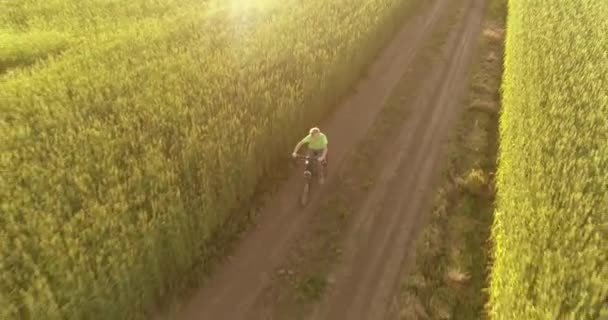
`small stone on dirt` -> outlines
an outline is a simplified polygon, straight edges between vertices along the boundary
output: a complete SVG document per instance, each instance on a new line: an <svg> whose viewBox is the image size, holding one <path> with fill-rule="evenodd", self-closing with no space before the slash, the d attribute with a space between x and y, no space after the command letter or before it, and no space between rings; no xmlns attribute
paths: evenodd
<svg viewBox="0 0 608 320"><path fill-rule="evenodd" d="M447 276L450 281L457 283L463 283L469 280L470 279L470 275L468 273L455 270L450 270L452 271L449 271Z"/></svg>
<svg viewBox="0 0 608 320"><path fill-rule="evenodd" d="M488 58L486 58L488 62L492 62L496 60L498 58L496 54L493 52L492 52L486 57Z"/></svg>

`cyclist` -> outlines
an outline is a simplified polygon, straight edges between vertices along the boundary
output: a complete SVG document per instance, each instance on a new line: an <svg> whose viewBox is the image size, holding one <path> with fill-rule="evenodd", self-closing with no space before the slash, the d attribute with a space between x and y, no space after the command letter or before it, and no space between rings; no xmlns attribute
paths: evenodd
<svg viewBox="0 0 608 320"><path fill-rule="evenodd" d="M303 144L308 144L309 155L310 154L318 159L318 161L322 164L324 173L320 175L320 184L324 184L324 178L326 171L327 164L328 142L326 135L321 132L319 128L313 126L310 130L308 135L298 142L292 154L294 158L297 157L298 150L300 149Z"/></svg>

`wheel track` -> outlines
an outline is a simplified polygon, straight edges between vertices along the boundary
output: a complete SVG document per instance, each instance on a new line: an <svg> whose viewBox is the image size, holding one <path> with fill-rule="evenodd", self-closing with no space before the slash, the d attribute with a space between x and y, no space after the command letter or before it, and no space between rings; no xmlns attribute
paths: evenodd
<svg viewBox="0 0 608 320"><path fill-rule="evenodd" d="M321 303L313 314L312 319L384 319L402 267L407 249L416 232L416 228L426 203L426 198L432 185L443 149L442 144L457 113L461 97L466 85L465 81L480 28L485 0L467 0L466 12L450 36L446 53L451 56L442 66L433 70L413 106L412 115L391 148L387 148L388 161L376 184L356 215L354 223L347 237L344 260L335 277L336 281L326 300Z"/></svg>

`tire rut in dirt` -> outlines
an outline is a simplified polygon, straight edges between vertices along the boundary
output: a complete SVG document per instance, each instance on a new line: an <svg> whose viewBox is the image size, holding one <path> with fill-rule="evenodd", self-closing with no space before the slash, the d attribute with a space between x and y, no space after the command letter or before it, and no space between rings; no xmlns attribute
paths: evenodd
<svg viewBox="0 0 608 320"><path fill-rule="evenodd" d="M344 259L335 277L336 281L326 300L319 306L312 319L383 319L396 285L399 273L407 258L405 254L416 233L418 222L427 205L427 198L443 154L443 143L456 116L465 87L472 54L477 42L485 2L481 0L466 0L467 8L459 23L450 36L446 53L448 59L442 67L433 70L413 107L412 114L395 143L385 169L368 198L359 211L348 237Z"/></svg>

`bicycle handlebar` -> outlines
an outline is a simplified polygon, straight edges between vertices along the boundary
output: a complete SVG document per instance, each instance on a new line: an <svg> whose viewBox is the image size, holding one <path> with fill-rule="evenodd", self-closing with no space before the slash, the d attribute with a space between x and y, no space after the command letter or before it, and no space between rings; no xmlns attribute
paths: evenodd
<svg viewBox="0 0 608 320"><path fill-rule="evenodd" d="M316 156L306 155L302 155L298 154L294 157L297 159L318 159L321 157Z"/></svg>

